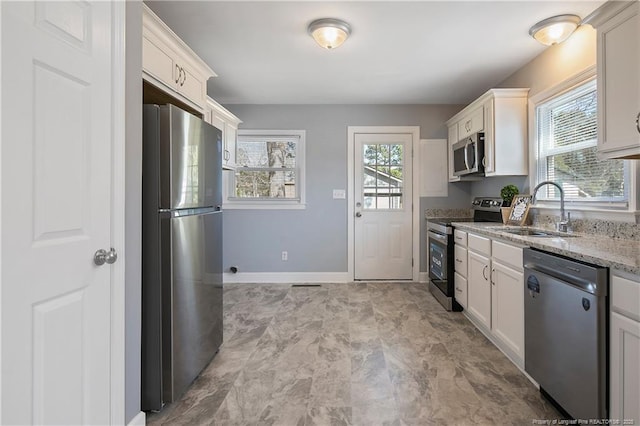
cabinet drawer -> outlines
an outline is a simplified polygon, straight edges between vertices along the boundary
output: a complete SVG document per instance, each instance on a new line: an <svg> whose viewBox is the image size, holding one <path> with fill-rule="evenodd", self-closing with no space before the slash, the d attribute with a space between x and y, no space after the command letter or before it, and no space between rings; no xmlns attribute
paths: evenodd
<svg viewBox="0 0 640 426"><path fill-rule="evenodd" d="M612 274L610 288L612 309L639 322L640 320L640 282L636 282L629 279L613 275Z"/></svg>
<svg viewBox="0 0 640 426"><path fill-rule="evenodd" d="M455 246L454 253L455 271L464 277L467 277L467 249L464 247L457 244Z"/></svg>
<svg viewBox="0 0 640 426"><path fill-rule="evenodd" d="M484 128L484 110L482 106L481 106L462 119L458 124L458 139L460 140L472 134L482 131Z"/></svg>
<svg viewBox="0 0 640 426"><path fill-rule="evenodd" d="M467 235L466 231L454 230L454 241L456 245L467 246Z"/></svg>
<svg viewBox="0 0 640 426"><path fill-rule="evenodd" d="M492 241L491 251L493 258L506 265L510 266L519 271L523 271L523 253L522 248L497 241Z"/></svg>
<svg viewBox="0 0 640 426"><path fill-rule="evenodd" d="M491 240L488 238L469 233L467 243L468 248L473 250L484 255L489 256L491 255Z"/></svg>

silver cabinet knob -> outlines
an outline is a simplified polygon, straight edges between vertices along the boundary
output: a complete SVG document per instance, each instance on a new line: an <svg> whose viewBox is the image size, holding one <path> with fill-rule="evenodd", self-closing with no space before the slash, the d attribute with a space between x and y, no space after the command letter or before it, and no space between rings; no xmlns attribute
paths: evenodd
<svg viewBox="0 0 640 426"><path fill-rule="evenodd" d="M99 266L100 266L106 263L111 264L115 263L117 259L117 253L114 248L111 248L109 252L103 249L98 249L94 255L94 263Z"/></svg>
<svg viewBox="0 0 640 426"><path fill-rule="evenodd" d="M361 212L358 212L354 215L357 217L361 217L362 216Z"/></svg>

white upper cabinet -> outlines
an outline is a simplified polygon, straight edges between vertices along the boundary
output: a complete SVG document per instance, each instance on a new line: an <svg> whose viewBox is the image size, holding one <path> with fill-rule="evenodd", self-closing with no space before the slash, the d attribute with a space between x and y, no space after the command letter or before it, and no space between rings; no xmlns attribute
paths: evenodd
<svg viewBox="0 0 640 426"><path fill-rule="evenodd" d="M222 131L223 152L223 161L222 163L223 169L234 170L236 166L236 146L238 126L242 121L211 98L207 98L207 102L205 112L205 121L216 127Z"/></svg>
<svg viewBox="0 0 640 426"><path fill-rule="evenodd" d="M420 197L444 197L448 196L447 155L447 140L441 139L422 139L419 146L420 160L420 166L419 170L420 176Z"/></svg>
<svg viewBox="0 0 640 426"><path fill-rule="evenodd" d="M447 121L449 132L449 181L454 181L453 170L451 145L471 134L484 131L485 139L485 149L483 162L486 176L528 175L527 99L529 89L524 88L508 89L491 89L460 112Z"/></svg>
<svg viewBox="0 0 640 426"><path fill-rule="evenodd" d="M484 111L482 106L479 106L474 110L469 111L467 115L466 115L460 119L457 124L458 130L458 140L460 140L475 133L482 132L484 128Z"/></svg>
<svg viewBox="0 0 640 426"><path fill-rule="evenodd" d="M607 2L591 16L589 23L597 29L597 74L598 96L598 153L601 158L612 158L640 159L640 6L638 2Z"/></svg>
<svg viewBox="0 0 640 426"><path fill-rule="evenodd" d="M209 66L204 62L156 15L145 5L143 5L142 55L143 79L191 106L204 113L207 99L206 91L208 78L217 76Z"/></svg>
<svg viewBox="0 0 640 426"><path fill-rule="evenodd" d="M453 144L459 141L458 136L458 123L454 122L448 126L448 148L447 152L448 162L448 182L456 182L461 180L459 176L454 175L453 154L452 156L453 148Z"/></svg>

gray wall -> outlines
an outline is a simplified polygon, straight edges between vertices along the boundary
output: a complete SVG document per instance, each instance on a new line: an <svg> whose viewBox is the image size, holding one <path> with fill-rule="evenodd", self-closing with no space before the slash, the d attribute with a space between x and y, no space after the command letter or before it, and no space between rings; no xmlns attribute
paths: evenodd
<svg viewBox="0 0 640 426"><path fill-rule="evenodd" d="M127 1L126 6L126 93L125 103L126 117L125 129L126 133L125 170L126 187L125 202L125 341L125 419L128 424L140 411L141 325L141 179L142 145L142 81L141 77L142 61L142 3L138 1Z"/></svg>
<svg viewBox="0 0 640 426"><path fill-rule="evenodd" d="M306 194L307 208L303 210L226 210L224 221L224 267L237 266L240 272L347 272L347 200L332 200L332 189L347 189L347 126L414 125L420 126L422 138L446 138L447 132L444 122L460 110L462 106L392 105L226 105L229 110L243 120L242 129L290 129L306 131ZM468 183L449 185L450 196L446 198L422 198L420 204L421 219L425 208L442 207L468 207L470 199ZM421 246L421 270L426 272L426 257L424 220L421 220L420 238ZM288 250L289 261L281 262L281 253Z"/></svg>
<svg viewBox="0 0 640 426"><path fill-rule="evenodd" d="M511 88L523 87L530 88L529 97L534 96L550 88L596 64L596 31L590 26L586 25L580 27L569 39L562 43L548 48L535 58L510 76L496 87ZM472 196L498 196L501 188L505 185L511 183L516 185L522 193L530 192L528 178L520 176L512 177L494 177L486 178L482 181L474 182L471 186Z"/></svg>

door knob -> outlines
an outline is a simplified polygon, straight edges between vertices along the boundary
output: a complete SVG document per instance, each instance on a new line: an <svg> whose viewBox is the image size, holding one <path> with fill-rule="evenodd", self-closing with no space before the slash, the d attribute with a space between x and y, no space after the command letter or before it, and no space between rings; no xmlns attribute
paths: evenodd
<svg viewBox="0 0 640 426"><path fill-rule="evenodd" d="M362 216L361 212L356 212L355 216L357 217L361 217Z"/></svg>
<svg viewBox="0 0 640 426"><path fill-rule="evenodd" d="M100 266L106 263L111 264L115 263L117 259L117 253L114 248L111 248L109 252L103 249L98 249L94 255L94 263L99 266Z"/></svg>

